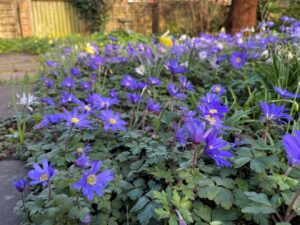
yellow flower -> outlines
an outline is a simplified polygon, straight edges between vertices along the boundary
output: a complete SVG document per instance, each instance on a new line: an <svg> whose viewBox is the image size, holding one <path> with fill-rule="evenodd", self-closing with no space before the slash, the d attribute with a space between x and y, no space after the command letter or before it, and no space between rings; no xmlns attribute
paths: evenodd
<svg viewBox="0 0 300 225"><path fill-rule="evenodd" d="M166 36L163 36L159 38L159 41L162 46L170 48L173 46L173 41L170 37Z"/></svg>
<svg viewBox="0 0 300 225"><path fill-rule="evenodd" d="M88 54L94 55L96 51L96 49L88 43L85 48L85 52L90 53Z"/></svg>

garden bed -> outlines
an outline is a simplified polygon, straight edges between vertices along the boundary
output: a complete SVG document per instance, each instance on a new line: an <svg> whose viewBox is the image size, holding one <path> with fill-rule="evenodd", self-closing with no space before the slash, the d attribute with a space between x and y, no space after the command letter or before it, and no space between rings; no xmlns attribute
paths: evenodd
<svg viewBox="0 0 300 225"><path fill-rule="evenodd" d="M216 36L204 34L199 37L191 38L184 36L175 40L166 36L150 43L122 43L116 38L110 38L103 47L93 43L56 48L44 57L44 69L38 85L37 100L32 101L30 112L24 114L28 135L19 140L24 147L22 155L33 168L26 179L15 184L21 193L26 182L31 191L24 201L19 203L17 211L23 220L23 224L172 224L212 224L274 224L281 225L296 224L300 223L298 202L300 170L296 167L300 162L299 106L297 102L300 86L299 59L300 55L299 34L300 24L289 18L284 18L280 31L273 29L274 23L261 23L259 32L244 38L242 33L232 36L221 33Z"/></svg>

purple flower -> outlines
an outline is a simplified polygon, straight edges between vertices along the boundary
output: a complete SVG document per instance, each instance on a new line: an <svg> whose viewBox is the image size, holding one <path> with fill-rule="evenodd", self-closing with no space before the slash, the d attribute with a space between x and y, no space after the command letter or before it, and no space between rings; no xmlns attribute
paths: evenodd
<svg viewBox="0 0 300 225"><path fill-rule="evenodd" d="M197 108L201 114L202 118L206 118L204 117L208 115L211 117L224 118L224 114L227 113L228 113L229 110L227 106L223 105L219 102L214 102L210 103L207 103L199 104Z"/></svg>
<svg viewBox="0 0 300 225"><path fill-rule="evenodd" d="M51 89L52 89L54 85L53 81L49 78L45 77L42 78L42 79L46 88Z"/></svg>
<svg viewBox="0 0 300 225"><path fill-rule="evenodd" d="M178 60L176 59L170 59L166 65L171 74L171 75L180 74L187 73L188 71L185 66L180 66Z"/></svg>
<svg viewBox="0 0 300 225"><path fill-rule="evenodd" d="M80 221L83 225L87 225L91 223L91 217L89 214L87 215L81 220Z"/></svg>
<svg viewBox="0 0 300 225"><path fill-rule="evenodd" d="M50 106L54 106L55 104L55 103L51 97L44 97L46 98L41 98L41 102L45 104Z"/></svg>
<svg viewBox="0 0 300 225"><path fill-rule="evenodd" d="M225 150L220 150L224 148L228 145L222 138L223 137L216 137L218 136L218 132L214 131L216 132L211 132L208 136L205 141L206 142L205 153L207 155L214 160L218 168L219 167L230 167L233 165L225 158L230 158L234 155L230 152Z"/></svg>
<svg viewBox="0 0 300 225"><path fill-rule="evenodd" d="M167 88L167 90L171 96L175 97L181 100L184 100L185 99L185 95L184 94L179 92L179 88L174 85L173 83L169 83L166 88Z"/></svg>
<svg viewBox="0 0 300 225"><path fill-rule="evenodd" d="M127 98L132 104L136 104L140 102L142 99L141 95L134 93L127 93Z"/></svg>
<svg viewBox="0 0 300 225"><path fill-rule="evenodd" d="M147 105L147 110L150 112L158 113L160 110L160 105L159 103L155 103L153 99L152 98L148 100Z"/></svg>
<svg viewBox="0 0 300 225"><path fill-rule="evenodd" d="M234 52L231 54L230 61L232 66L238 69L242 68L246 63L247 56L246 53L242 52Z"/></svg>
<svg viewBox="0 0 300 225"><path fill-rule="evenodd" d="M117 93L114 89L110 89L112 90L109 90L109 94L111 98L117 98L118 94Z"/></svg>
<svg viewBox="0 0 300 225"><path fill-rule="evenodd" d="M297 96L294 94L285 89L284 89L274 86L275 92L279 94L281 97L286 98L292 99L296 97L296 98L300 98L300 94L297 95Z"/></svg>
<svg viewBox="0 0 300 225"><path fill-rule="evenodd" d="M161 84L161 82L158 78L154 77L149 77L148 80L150 85L155 86L160 86Z"/></svg>
<svg viewBox="0 0 300 225"><path fill-rule="evenodd" d="M180 76L179 80L182 87L184 89L188 91L194 91L194 86L187 80L186 76L182 75L183 76Z"/></svg>
<svg viewBox="0 0 300 225"><path fill-rule="evenodd" d="M51 125L55 125L59 124L62 120L63 119L61 114L57 113L58 114L49 114L44 116L40 123L36 126L34 127L37 128L45 128L49 126L49 124Z"/></svg>
<svg viewBox="0 0 300 225"><path fill-rule="evenodd" d="M147 83L143 82L138 82L137 87L137 89L142 90L146 87L147 87Z"/></svg>
<svg viewBox="0 0 300 225"><path fill-rule="evenodd" d="M174 135L176 142L180 144L181 145L185 145L186 143L186 136L183 128L180 128L176 130L176 126L175 128Z"/></svg>
<svg viewBox="0 0 300 225"><path fill-rule="evenodd" d="M121 86L125 87L126 88L130 88L128 89L133 90L137 89L137 85L138 85L136 80L131 76L129 75L125 75L123 79L121 81Z"/></svg>
<svg viewBox="0 0 300 225"><path fill-rule="evenodd" d="M61 94L60 104L63 105L67 105L69 103L78 103L80 102L78 98L77 98L71 93L65 92L67 91L62 91Z"/></svg>
<svg viewBox="0 0 300 225"><path fill-rule="evenodd" d="M14 182L14 185L17 191L19 191L21 193L25 190L27 182L27 179L25 178Z"/></svg>
<svg viewBox="0 0 300 225"><path fill-rule="evenodd" d="M73 66L70 70L71 74L75 76L81 76L81 72L78 68L74 67Z"/></svg>
<svg viewBox="0 0 300 225"><path fill-rule="evenodd" d="M80 168L83 168L81 169L87 168L91 165L90 162L89 156L88 156L84 153L82 153L75 162L75 165Z"/></svg>
<svg viewBox="0 0 300 225"><path fill-rule="evenodd" d="M180 109L179 113L181 116L184 122L187 122L197 120L196 118L193 117L196 115L196 112L192 110L190 110L187 108L183 106L181 106Z"/></svg>
<svg viewBox="0 0 300 225"><path fill-rule="evenodd" d="M46 186L50 180L57 172L48 161L49 160L46 159L42 160L42 167L40 167L40 165L36 163L33 163L34 170L29 171L28 176L31 179L30 184L33 185L41 184L44 186Z"/></svg>
<svg viewBox="0 0 300 225"><path fill-rule="evenodd" d="M121 115L120 113L113 114L115 113L111 110L104 110L100 112L102 113L101 114L99 118L105 123L104 126L104 130L108 130L110 129L114 131L114 132L117 130L125 131L126 129L124 126L128 123L125 121L120 119Z"/></svg>
<svg viewBox="0 0 300 225"><path fill-rule="evenodd" d="M73 88L71 89L75 88L75 82L73 78L69 77L67 77L61 84L62 87L64 87Z"/></svg>
<svg viewBox="0 0 300 225"><path fill-rule="evenodd" d="M93 128L89 125L92 121L86 119L86 116L87 118L89 114L83 114L79 115L78 113L78 109L74 107L73 112L67 111L69 110L64 109L64 114L62 114L62 118L66 121L66 125L69 126L74 126L78 128L86 128L90 129Z"/></svg>
<svg viewBox="0 0 300 225"><path fill-rule="evenodd" d="M221 85L219 84L215 84L217 85L213 85L211 88L211 92L215 93L220 96L224 94L225 92L226 94L226 89Z"/></svg>
<svg viewBox="0 0 300 225"><path fill-rule="evenodd" d="M260 102L259 104L262 111L263 111L264 115L259 118L268 122L269 122L273 121L278 124L282 124L286 123L285 119L286 120L288 121L292 119L285 111L286 110L284 106L278 106L274 103L268 105L266 102Z"/></svg>
<svg viewBox="0 0 300 225"><path fill-rule="evenodd" d="M103 190L107 185L109 181L113 180L113 175L112 171L108 170L105 171L101 173L98 173L99 170L101 166L101 161L96 160L91 163L91 167L90 171L86 172L84 172L82 177L79 181L72 185L72 187L78 190L82 190L83 194L84 195L88 197L86 198L90 201L92 200L94 196L94 191L99 197L103 196Z"/></svg>
<svg viewBox="0 0 300 225"><path fill-rule="evenodd" d="M111 107L111 106L116 104L120 101L116 98L112 98L104 97L101 96L97 101L95 105L96 108L101 109L107 109Z"/></svg>
<svg viewBox="0 0 300 225"><path fill-rule="evenodd" d="M92 148L88 145L84 147L85 148L81 147L77 148L76 150L76 154L79 156L82 154L87 154L87 153L92 151Z"/></svg>
<svg viewBox="0 0 300 225"><path fill-rule="evenodd" d="M205 103L210 103L217 102L221 103L220 98L221 97L217 95L212 93L207 93L206 95L200 98L200 100L204 102Z"/></svg>
<svg viewBox="0 0 300 225"><path fill-rule="evenodd" d="M211 131L205 131L205 128L206 126L204 122L194 121L189 121L184 124L184 128L193 144L199 145L199 144L203 142L209 133Z"/></svg>
<svg viewBox="0 0 300 225"><path fill-rule="evenodd" d="M300 132L299 130L295 130L295 134L294 136L290 134L286 134L283 138L282 142L285 149L288 160L288 164L292 166L296 165L300 165Z"/></svg>
<svg viewBox="0 0 300 225"><path fill-rule="evenodd" d="M86 90L90 90L91 88L91 83L86 81L82 81L81 84L82 89Z"/></svg>

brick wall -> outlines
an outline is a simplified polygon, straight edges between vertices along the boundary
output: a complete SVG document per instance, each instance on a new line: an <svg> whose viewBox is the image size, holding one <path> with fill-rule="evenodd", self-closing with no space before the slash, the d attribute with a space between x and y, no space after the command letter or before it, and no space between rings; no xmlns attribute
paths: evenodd
<svg viewBox="0 0 300 225"><path fill-rule="evenodd" d="M16 10L17 8L17 2L14 0L0 0L0 38L14 38L19 36L20 35L20 31L18 23L18 15Z"/></svg>

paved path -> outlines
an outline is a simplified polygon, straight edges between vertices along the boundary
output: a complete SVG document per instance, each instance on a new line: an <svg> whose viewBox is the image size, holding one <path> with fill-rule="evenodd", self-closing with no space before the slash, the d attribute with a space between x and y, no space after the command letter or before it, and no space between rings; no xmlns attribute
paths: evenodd
<svg viewBox="0 0 300 225"><path fill-rule="evenodd" d="M20 223L19 219L14 213L14 208L16 204L21 198L20 193L16 191L14 187L13 182L24 177L27 171L24 168L24 163L20 161L11 160L13 161L0 161L0 225L19 225Z"/></svg>
<svg viewBox="0 0 300 225"><path fill-rule="evenodd" d="M12 78L17 79L19 79L23 77L26 72L29 75L33 75L38 71L39 67L38 56L28 54L18 53L9 53L5 54L0 54L0 80L8 80Z"/></svg>
<svg viewBox="0 0 300 225"><path fill-rule="evenodd" d="M20 223L19 219L13 212L17 202L21 199L21 195L15 189L13 183L16 180L23 178L27 172L24 168L24 163L15 159L10 161L0 161L0 225L19 225ZM39 68L39 64L37 60L37 56L34 56L26 54L12 53L7 54L0 54L0 81L4 80L17 79L23 79L24 74L33 75L37 72ZM21 91L20 86L16 85L0 85L0 119L5 119L10 117L14 115L14 111L11 104L12 99L12 95Z"/></svg>

